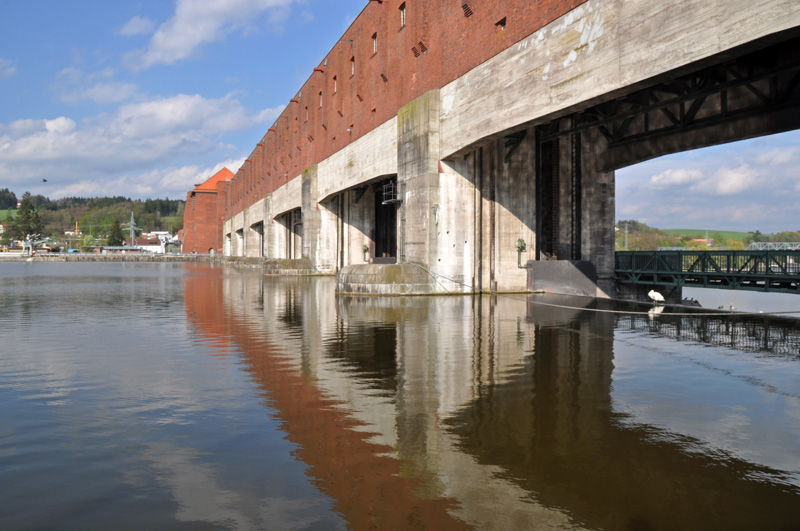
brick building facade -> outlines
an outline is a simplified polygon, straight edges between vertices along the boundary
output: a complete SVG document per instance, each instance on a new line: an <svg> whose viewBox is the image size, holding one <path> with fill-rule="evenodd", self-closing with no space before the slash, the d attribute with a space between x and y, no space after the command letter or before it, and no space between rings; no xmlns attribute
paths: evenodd
<svg viewBox="0 0 800 531"><path fill-rule="evenodd" d="M189 253L222 253L222 226L224 219L224 211L226 191L225 185L233 178L233 174L228 168L223 168L203 183L198 185L188 193L184 213L184 228L182 234L182 252Z"/></svg>
<svg viewBox="0 0 800 531"><path fill-rule="evenodd" d="M252 152L229 185L225 218L229 218L245 209L256 200L301 175L304 170L340 150L396 115L399 109L424 93L445 85L581 4L586 0L495 0L488 2L425 0L371 0L311 75Z"/></svg>

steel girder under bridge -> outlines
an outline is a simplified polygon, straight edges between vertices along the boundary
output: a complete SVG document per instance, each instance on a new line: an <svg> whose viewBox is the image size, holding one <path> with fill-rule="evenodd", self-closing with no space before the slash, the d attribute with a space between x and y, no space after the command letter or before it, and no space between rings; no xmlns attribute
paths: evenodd
<svg viewBox="0 0 800 531"><path fill-rule="evenodd" d="M696 287L791 293L800 294L800 250L775 251L764 250L760 251L632 251L616 252L615 263L615 275L617 282L635 284Z"/></svg>

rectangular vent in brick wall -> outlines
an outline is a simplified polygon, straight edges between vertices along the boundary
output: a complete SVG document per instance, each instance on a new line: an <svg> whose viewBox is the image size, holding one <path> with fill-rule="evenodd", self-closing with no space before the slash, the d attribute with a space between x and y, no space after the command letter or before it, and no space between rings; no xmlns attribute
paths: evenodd
<svg viewBox="0 0 800 531"><path fill-rule="evenodd" d="M416 47L412 47L412 51L415 57L419 57L421 55L419 51Z"/></svg>
<svg viewBox="0 0 800 531"><path fill-rule="evenodd" d="M466 17L470 17L473 13L469 4L465 3L462 6L462 8Z"/></svg>
<svg viewBox="0 0 800 531"><path fill-rule="evenodd" d="M385 82L389 81L388 80L387 76L383 73L380 74L380 75L383 81Z"/></svg>
<svg viewBox="0 0 800 531"><path fill-rule="evenodd" d="M418 44L421 52L423 53L427 52L428 49L424 43L425 42L420 41Z"/></svg>

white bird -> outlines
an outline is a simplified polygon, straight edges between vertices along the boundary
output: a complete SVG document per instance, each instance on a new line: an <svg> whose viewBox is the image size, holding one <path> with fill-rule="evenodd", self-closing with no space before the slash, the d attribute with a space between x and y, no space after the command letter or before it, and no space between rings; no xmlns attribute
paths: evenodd
<svg viewBox="0 0 800 531"><path fill-rule="evenodd" d="M665 302L665 299L662 294L651 289L648 293L648 297L656 304Z"/></svg>

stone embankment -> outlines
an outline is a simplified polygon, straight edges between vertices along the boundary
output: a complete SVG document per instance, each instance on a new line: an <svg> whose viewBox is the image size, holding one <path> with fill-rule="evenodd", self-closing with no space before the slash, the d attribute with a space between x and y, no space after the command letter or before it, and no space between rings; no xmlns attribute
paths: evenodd
<svg viewBox="0 0 800 531"><path fill-rule="evenodd" d="M210 262L245 269L261 269L265 275L286 276L310 276L321 275L318 271L314 269L309 260L279 260L259 258L237 257L227 257L219 255L184 254L140 254L136 253L126 254L70 253L37 254L33 256L5 252L0 254L0 263L5 262L156 262L160 263L185 262Z"/></svg>
<svg viewBox="0 0 800 531"><path fill-rule="evenodd" d="M125 262L185 262L189 261L203 262L214 261L220 258L207 255L172 254L167 255L147 254L111 254L83 253L56 253L50 254L44 253L31 256L18 253L0 253L0 262Z"/></svg>

